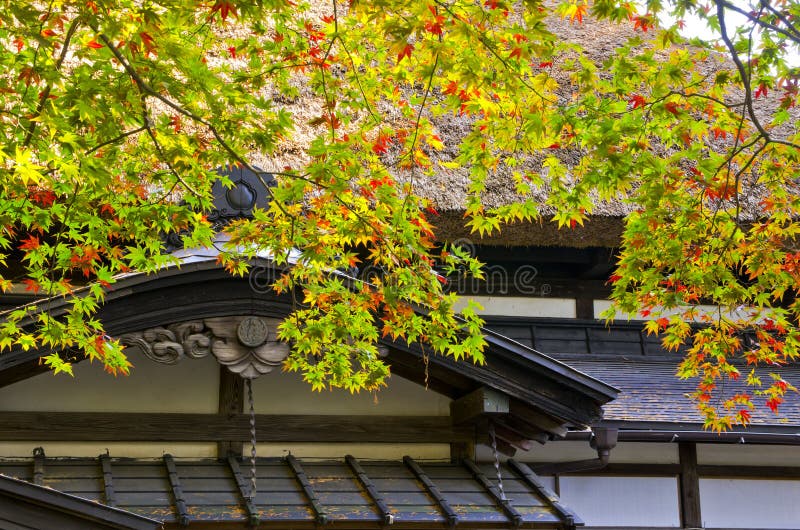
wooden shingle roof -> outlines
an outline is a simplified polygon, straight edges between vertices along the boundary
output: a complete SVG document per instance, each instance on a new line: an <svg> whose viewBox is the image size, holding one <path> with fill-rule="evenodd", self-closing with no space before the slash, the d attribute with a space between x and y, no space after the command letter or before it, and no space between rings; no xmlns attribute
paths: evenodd
<svg viewBox="0 0 800 530"><path fill-rule="evenodd" d="M402 461L359 461L351 457L340 460L300 460L290 457L279 459L258 459L256 466L256 495L249 499L250 462L233 459L223 460L173 459L168 454L162 459L139 460L110 458L104 455L95 459L47 459L41 471L43 485L87 500L105 504L163 522L168 528L190 524L213 528L215 524L257 524L261 527L323 527L328 525L367 528L447 528L455 525L465 528L517 527L524 528L570 528L584 524L526 469L501 466L502 492L498 488L497 472L493 466L475 464L470 461L460 464L415 461L407 457ZM0 460L0 472L29 481L34 477L34 461L30 460Z"/></svg>

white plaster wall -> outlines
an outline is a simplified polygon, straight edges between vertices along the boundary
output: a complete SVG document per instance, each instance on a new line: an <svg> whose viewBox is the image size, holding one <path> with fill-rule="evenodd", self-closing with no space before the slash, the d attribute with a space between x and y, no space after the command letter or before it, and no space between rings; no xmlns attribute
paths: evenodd
<svg viewBox="0 0 800 530"><path fill-rule="evenodd" d="M800 529L800 481L783 480L735 479L722 478L716 479L706 479L700 478L701 514L704 528L745 528L774 529Z"/></svg>
<svg viewBox="0 0 800 530"><path fill-rule="evenodd" d="M188 359L174 365L157 364L138 352L128 356L134 366L129 376L112 376L106 373L98 363L82 362L74 365L74 377L62 374L45 373L0 389L0 410L35 411L131 412L217 413L218 407L219 366L214 358Z"/></svg>
<svg viewBox="0 0 800 530"><path fill-rule="evenodd" d="M478 314L486 316L544 317L563 318L576 318L576 305L574 299L547 297L538 297L488 296L463 296L456 305L456 310L466 307L468 298L480 304L483 308Z"/></svg>
<svg viewBox="0 0 800 530"><path fill-rule="evenodd" d="M641 464L675 464L679 462L677 444L643 443L626 442L618 444L611 452L610 463ZM531 451L518 451L514 457L517 461L526 462L561 462L597 458L597 452L590 447L588 441L551 441L543 445L536 444ZM491 449L485 446L479 446L476 456L479 460L487 462L494 461Z"/></svg>
<svg viewBox="0 0 800 530"><path fill-rule="evenodd" d="M696 309L695 318L686 320L702 323L701 315L717 316L718 312L718 307L711 305L696 305ZM727 318L746 319L750 317L751 310L746 308L742 309L734 308L723 308L722 314ZM595 318L601 318L601 313L611 307L612 303L610 300L594 300L593 303ZM643 316L636 314L626 315L622 313L617 313L617 320L622 321L639 320L643 320ZM688 307L682 308L676 308L664 311L660 316L669 317L673 315L679 315L686 311Z"/></svg>
<svg viewBox="0 0 800 530"><path fill-rule="evenodd" d="M346 443L265 443L257 445L257 452L259 456L285 456L290 453L299 458L340 459L349 454L361 459L386 460L398 460L407 455L419 460L450 460L450 449L449 444L420 444L398 443L364 443L360 444ZM249 455L252 447L248 444L243 445L243 455Z"/></svg>
<svg viewBox="0 0 800 530"><path fill-rule="evenodd" d="M448 416L450 399L422 386L397 376L391 376L388 380L388 385L376 393L362 392L355 395L340 389L313 392L299 373L285 373L278 370L255 379L253 389L256 412L260 414L324 414L379 415L433 415Z"/></svg>
<svg viewBox="0 0 800 530"><path fill-rule="evenodd" d="M800 466L800 446L790 446L743 444L697 444L698 465L722 465L785 466ZM800 528L800 520L798 520L798 528Z"/></svg>
<svg viewBox="0 0 800 530"><path fill-rule="evenodd" d="M680 516L677 477L617 477L601 476L593 477L566 475L559 478L560 499L581 517L588 526L617 528L634 527L680 527Z"/></svg>

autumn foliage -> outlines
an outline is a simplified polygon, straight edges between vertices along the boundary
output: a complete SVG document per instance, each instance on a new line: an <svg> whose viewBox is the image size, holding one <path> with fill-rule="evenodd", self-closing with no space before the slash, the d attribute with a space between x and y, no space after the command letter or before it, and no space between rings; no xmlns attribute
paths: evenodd
<svg viewBox="0 0 800 530"><path fill-rule="evenodd" d="M1 287L19 283L38 295L71 296L69 313L57 318L29 307L7 314L0 326L0 347L50 350L43 360L57 371L71 371L63 352L81 352L116 373L130 368L117 342L106 334L94 313L120 272L153 272L176 261L162 250L164 234L180 234L187 246L210 245L215 231L206 218L217 167L233 163L254 170L254 155L274 161L270 206L226 228L227 244L221 260L232 273L245 274L251 259L268 252L281 272L274 289L297 294L297 308L281 327L281 337L294 345L285 368L301 371L314 388L376 389L389 373L377 354L376 341L383 336L419 343L428 352L481 362L484 345L474 307L454 316L455 295L445 293L442 276L458 269L480 274L476 260L437 241L435 207L424 195L426 184L437 172L463 168L469 176L465 222L478 236L497 231L506 223L547 219L567 229L583 224L603 201L623 202L629 212L613 284L617 312L648 319L647 330L663 334L666 347L690 346L677 375L700 381L694 398L711 429L747 422L757 401L774 410L792 386L778 375L761 382L751 368L794 361L800 344L798 217L798 135L793 121L800 75L786 61L799 42L797 2L755 3L752 11L721 1L650 2L638 13L632 2L566 0L558 3L489 1L362 1L318 3L172 0L99 2L81 0L53 3L3 2L0 14L0 129L3 135L0 187L0 239L7 268ZM617 28L631 36L600 61L552 32L549 20ZM518 200L490 208L481 200L488 184L499 174L510 175ZM719 39L688 44L679 33L685 16L706 19ZM470 124L464 136L449 139L437 129L441 116L459 116ZM356 283L335 272L361 265L383 271L371 284ZM721 381L742 377L754 388L752 393L721 394ZM307 100L315 116L302 118L287 101ZM286 167L280 161L293 149L301 162ZM733 10L748 22L735 28L728 22ZM659 26L659 15L672 13L675 25Z"/></svg>

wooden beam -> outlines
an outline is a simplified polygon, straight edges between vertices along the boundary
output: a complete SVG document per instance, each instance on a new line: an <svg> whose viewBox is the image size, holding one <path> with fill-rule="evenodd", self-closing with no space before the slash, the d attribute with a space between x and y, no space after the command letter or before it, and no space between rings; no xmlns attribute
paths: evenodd
<svg viewBox="0 0 800 530"><path fill-rule="evenodd" d="M244 442L250 439L249 415L237 414L231 417L214 414L152 413L116 413L94 412L73 413L57 412L0 412L0 441L105 441ZM474 438L474 428L466 426L453 426L448 416L362 416L340 415L256 415L257 439L261 442L299 442L436 443L469 442Z"/></svg>
<svg viewBox="0 0 800 530"><path fill-rule="evenodd" d="M534 427L543 431L551 433L554 437L563 438L567 435L568 430L562 422L550 416L545 414L530 406L518 400L511 400L509 404L510 415L514 417L517 421L527 423Z"/></svg>
<svg viewBox="0 0 800 530"><path fill-rule="evenodd" d="M509 410L509 397L501 393L485 387L482 387L450 403L451 416L453 423L457 425L477 420L487 414L508 414Z"/></svg>
<svg viewBox="0 0 800 530"><path fill-rule="evenodd" d="M700 500L699 479L696 446L694 443L681 442L679 445L679 455L681 472L680 475L680 499L682 522L684 528L702 528L702 522Z"/></svg>
<svg viewBox="0 0 800 530"><path fill-rule="evenodd" d="M224 365L220 365L218 411L219 415L229 418L233 418L238 414L243 413L244 393L244 382L243 378L232 372ZM217 453L219 458L225 458L231 455L236 456L242 456L242 444L230 441L221 441L217 443Z"/></svg>

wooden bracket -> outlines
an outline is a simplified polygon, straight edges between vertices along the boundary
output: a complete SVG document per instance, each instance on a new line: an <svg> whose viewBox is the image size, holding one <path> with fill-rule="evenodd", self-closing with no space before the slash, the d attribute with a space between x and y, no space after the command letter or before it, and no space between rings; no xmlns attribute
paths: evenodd
<svg viewBox="0 0 800 530"><path fill-rule="evenodd" d="M450 404L452 422L456 425L470 422L474 422L480 419L487 414L497 415L500 414L508 414L510 409L509 401L509 397L499 392L485 387L482 387L454 401Z"/></svg>

